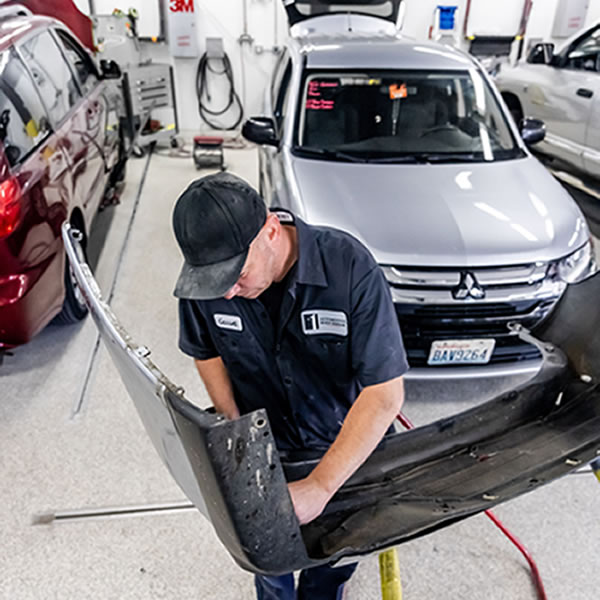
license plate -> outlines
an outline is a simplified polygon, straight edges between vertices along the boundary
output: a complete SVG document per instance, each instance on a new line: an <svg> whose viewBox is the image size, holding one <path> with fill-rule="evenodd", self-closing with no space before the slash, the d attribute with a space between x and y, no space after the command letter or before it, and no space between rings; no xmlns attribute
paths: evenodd
<svg viewBox="0 0 600 600"><path fill-rule="evenodd" d="M462 340L438 340L432 342L428 359L428 365L483 364L489 363L495 344L495 339L466 339Z"/></svg>

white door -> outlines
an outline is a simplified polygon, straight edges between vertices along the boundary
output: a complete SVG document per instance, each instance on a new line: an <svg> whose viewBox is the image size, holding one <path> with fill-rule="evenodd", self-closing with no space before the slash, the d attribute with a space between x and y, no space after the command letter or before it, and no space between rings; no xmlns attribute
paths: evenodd
<svg viewBox="0 0 600 600"><path fill-rule="evenodd" d="M584 167L587 173L595 177L600 177L600 89L596 89L593 99L592 109L588 125L584 154ZM600 72L598 77L600 80Z"/></svg>
<svg viewBox="0 0 600 600"><path fill-rule="evenodd" d="M593 93L589 98L591 105L589 116L586 125L586 134L584 139L583 166L587 173L596 177L600 177L600 28L596 28L584 42L584 49L586 54L587 68L586 94Z"/></svg>
<svg viewBox="0 0 600 600"><path fill-rule="evenodd" d="M594 115L598 108L597 100L600 93L600 28L597 27L578 40L568 51L564 57L562 69L568 84L563 92L567 95L572 94L573 117L576 121L569 123L564 123L558 128L560 136L568 139L569 130L573 131L574 150L581 153L581 166L584 170L588 168L589 158L588 148L593 140L593 134L590 138L590 128L596 126ZM596 149L600 147L596 140Z"/></svg>
<svg viewBox="0 0 600 600"><path fill-rule="evenodd" d="M553 65L541 65L536 69L531 69L532 75L530 82L525 85L527 101L531 108L530 112L541 119L546 123L547 133L544 145L550 146L552 154L569 162L579 169L585 170L584 154L595 97L600 93L600 78L598 72L598 56L600 52L600 28L589 32L577 40L556 58Z"/></svg>

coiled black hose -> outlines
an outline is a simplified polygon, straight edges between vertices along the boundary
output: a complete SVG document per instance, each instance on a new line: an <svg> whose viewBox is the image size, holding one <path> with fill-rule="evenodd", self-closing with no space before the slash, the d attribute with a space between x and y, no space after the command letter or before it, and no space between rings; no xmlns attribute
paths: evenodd
<svg viewBox="0 0 600 600"><path fill-rule="evenodd" d="M196 85L199 113L202 120L208 124L211 128L219 130L232 130L237 128L243 119L243 107L240 99L235 89L232 67L228 56L225 52L221 58L209 58L206 51L202 56L198 64L196 79ZM210 102L211 98L208 88L208 73L220 76L225 75L229 83L229 91L227 103L223 109L217 110L212 110L207 107L204 100ZM212 117L219 117L229 111L236 104L239 114L235 122L230 127L225 127L218 123L212 121ZM222 65L222 69L216 69L210 63L215 61L221 61Z"/></svg>

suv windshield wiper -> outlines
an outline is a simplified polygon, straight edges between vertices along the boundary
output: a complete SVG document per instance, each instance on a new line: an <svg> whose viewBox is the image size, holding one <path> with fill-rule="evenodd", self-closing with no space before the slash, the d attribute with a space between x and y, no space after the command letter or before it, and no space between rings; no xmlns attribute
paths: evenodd
<svg viewBox="0 0 600 600"><path fill-rule="evenodd" d="M425 157L428 162L435 163L454 162L458 163L463 162L488 162L479 152L478 154L472 153L440 153L436 154L426 154Z"/></svg>
<svg viewBox="0 0 600 600"><path fill-rule="evenodd" d="M459 153L434 153L422 152L401 154L376 157L353 154L345 151L323 148L307 146L294 146L293 151L306 156L316 156L336 159L340 159L352 162L370 163L413 164L450 163L487 162L480 152L476 153L471 152Z"/></svg>
<svg viewBox="0 0 600 600"><path fill-rule="evenodd" d="M378 163L409 163L416 164L439 163L482 162L486 162L484 158L473 153L416 153L412 154L404 154L396 156L389 156L369 159L369 162Z"/></svg>
<svg viewBox="0 0 600 600"><path fill-rule="evenodd" d="M309 156L318 156L328 158L342 159L347 161L364 163L370 161L364 157L341 151L337 150L307 146L294 146L292 151Z"/></svg>

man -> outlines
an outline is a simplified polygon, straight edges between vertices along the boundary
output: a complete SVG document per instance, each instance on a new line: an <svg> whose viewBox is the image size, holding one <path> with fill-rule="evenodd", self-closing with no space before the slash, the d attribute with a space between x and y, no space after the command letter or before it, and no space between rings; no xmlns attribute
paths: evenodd
<svg viewBox="0 0 600 600"><path fill-rule="evenodd" d="M230 174L220 173L193 182L178 199L173 214L174 231L185 260L174 294L180 299L180 349L194 358L198 370L216 410L231 419L261 407L266 409L279 451L287 453L308 448L324 453L318 465L305 479L289 483L289 494L301 525L316 518L342 484L364 462L389 429L403 402L402 376L408 367L397 320L385 278L368 250L350 235L335 229L309 226L287 211L268 212L262 199L246 182ZM297 597L302 600L334 600L341 597L343 586L357 565L341 567L318 567L301 572ZM279 577L255 577L258 600L291 600L295 597L293 573Z"/></svg>

